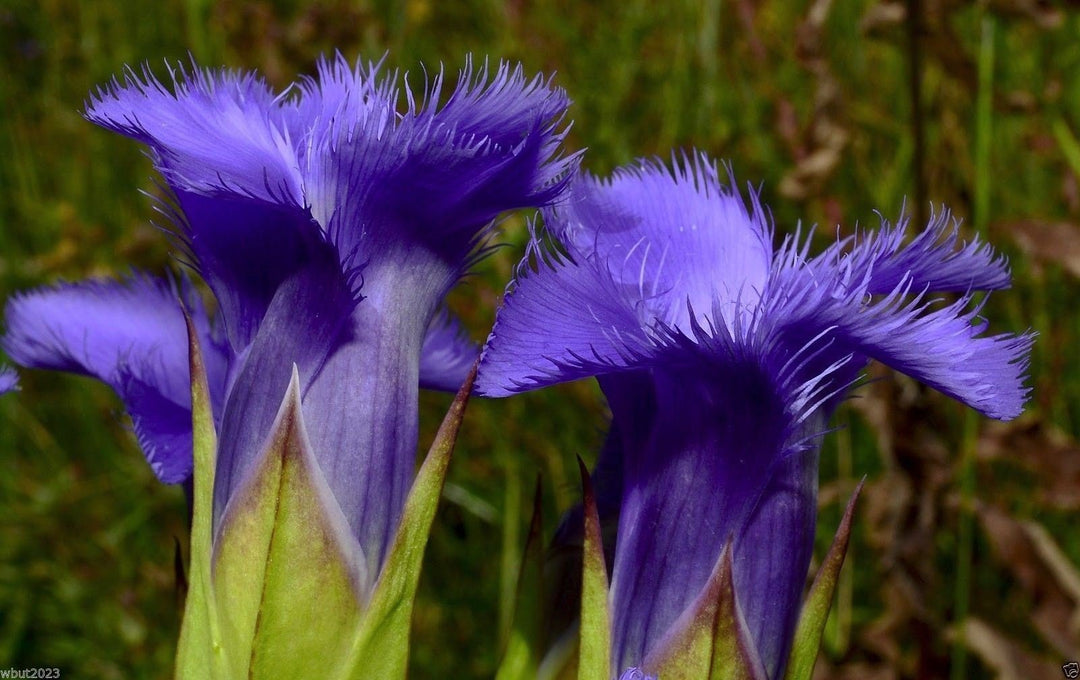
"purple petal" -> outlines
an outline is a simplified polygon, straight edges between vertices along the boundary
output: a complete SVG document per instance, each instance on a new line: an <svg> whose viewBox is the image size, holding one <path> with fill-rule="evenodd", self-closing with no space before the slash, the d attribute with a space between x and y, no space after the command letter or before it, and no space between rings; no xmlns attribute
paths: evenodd
<svg viewBox="0 0 1080 680"><path fill-rule="evenodd" d="M986 324L978 315L978 310L970 311L971 301L966 297L930 312L932 303L884 306L858 319L837 319L839 332L848 343L861 352L946 394L992 418L1008 420L1019 416L1031 391L1024 385L1034 333L984 335Z"/></svg>
<svg viewBox="0 0 1080 680"><path fill-rule="evenodd" d="M389 123L395 117L397 101L394 77L379 79L380 63L364 63L359 61L353 66L339 53L330 58L323 57L317 60L315 77L302 77L291 89L299 95L290 101L291 106L281 108L281 115L289 130L302 166L310 152L321 148L326 136L338 129L350 128L358 121L378 116Z"/></svg>
<svg viewBox="0 0 1080 680"><path fill-rule="evenodd" d="M448 311L444 310L432 318L427 330L421 350L419 376L420 388L455 392L460 388L478 355L478 349L456 318L452 317Z"/></svg>
<svg viewBox="0 0 1080 680"><path fill-rule="evenodd" d="M557 158L564 132L558 129L568 103L565 93L541 78L526 80L520 67L465 69L448 101L441 103L442 75L435 79L421 104L406 90L406 109L399 113L397 77L379 78L377 65L351 67L339 56L319 63L317 77L304 79L280 97L252 74L181 69L167 88L144 71L95 94L86 116L105 127L147 143L177 202L165 207L194 262L218 298L232 350L237 354L222 418L215 505L217 522L262 444L294 363L303 379L303 402L314 448L346 515L376 568L396 523L414 469L418 383L456 390L476 353L457 327L436 314L444 294L477 255L472 253L501 211L549 204L563 190L578 157ZM164 441L184 414L158 403L134 420L149 440ZM125 388L150 405L153 383L137 373L123 378Z"/></svg>
<svg viewBox="0 0 1080 680"><path fill-rule="evenodd" d="M624 451L624 489L612 584L614 662L623 666L641 662L707 582L725 542L738 534L749 518L794 432L782 402L767 380L752 367L714 366L724 374L701 375L654 373L656 414L647 442ZM742 603L758 594L740 592Z"/></svg>
<svg viewBox="0 0 1080 680"><path fill-rule="evenodd" d="M414 475L418 441L419 355L423 328L402 329L403 320L370 313L364 300L351 321L350 340L334 352L304 395L304 411L314 449L330 484L367 557L369 573L377 574L394 535Z"/></svg>
<svg viewBox="0 0 1080 680"><path fill-rule="evenodd" d="M279 110L284 104L255 73L188 69L170 66L171 88L158 81L146 67L141 74L128 70L123 81L116 80L94 93L87 105L86 117L94 123L147 144L154 150L156 164L172 186L204 194L235 194L299 207L303 205L300 177L292 140Z"/></svg>
<svg viewBox="0 0 1080 680"><path fill-rule="evenodd" d="M629 667L619 676L619 680L658 680L655 676L651 676L646 674L637 667Z"/></svg>
<svg viewBox="0 0 1080 680"><path fill-rule="evenodd" d="M123 83L117 81L96 93L88 104L87 117L93 122L147 144L153 149L155 162L176 195L178 211L166 206L164 212L173 220L194 261L220 303L231 344L239 352L249 344L278 285L308 260L322 234L307 210L294 144L293 135L305 137L303 129L289 130L287 118L296 116L293 102L276 96L255 74L193 69L172 71L172 88L166 87L144 68L141 77L130 70Z"/></svg>
<svg viewBox="0 0 1080 680"><path fill-rule="evenodd" d="M750 636L755 641L769 678L779 678L783 675L802 603L804 586L813 551L817 506L817 485L820 433L815 431L813 439L800 445L790 444L775 466L755 508L736 538L734 557L735 586Z"/></svg>
<svg viewBox="0 0 1080 680"><path fill-rule="evenodd" d="M762 317L761 334L775 338L778 344L794 348L805 344L810 337L824 333L835 343L830 351L835 355L850 352L876 359L968 405L986 415L1000 419L1012 419L1020 413L1031 389L1024 387L1033 333L985 335L986 325L968 294L949 304L912 289L912 280L905 280L881 299L871 300L866 286L841 286L842 271L833 271L833 281L823 275L827 270L821 266L810 276L800 267L781 271L772 284Z"/></svg>
<svg viewBox="0 0 1080 680"><path fill-rule="evenodd" d="M598 180L586 175L574 184L567 204L549 213L549 229L558 236L575 259L590 258L633 298L645 323L655 320L673 327L687 327L689 307L709 317L716 313L729 325L755 305L767 281L772 259L772 231L754 194L751 211L736 192L721 183L717 168L702 155L676 161L671 170L657 161L639 161L637 165L615 171L610 179Z"/></svg>
<svg viewBox="0 0 1080 680"><path fill-rule="evenodd" d="M7 333L2 344L14 362L26 367L60 370L91 376L108 384L120 395L132 418L137 438L152 468L164 483L182 483L191 473L190 387L187 332L181 305L181 292L170 282L135 273L124 281L93 281L41 289L16 296L9 301L6 312ZM206 313L193 290L184 282L182 295L199 329L216 413L220 413L228 362L227 353L213 333Z"/></svg>
<svg viewBox="0 0 1080 680"><path fill-rule="evenodd" d="M399 305L381 306L379 298L366 298L356 305L333 259L323 268L307 268L286 282L272 302L230 396L224 417L216 490L216 517L220 518L233 493L249 470L277 410L268 395L283 392L295 361L302 384L304 417L313 451L344 514L364 550L369 573L377 574L396 527L414 473L418 436L418 399L420 356L426 316L401 314Z"/></svg>
<svg viewBox="0 0 1080 680"><path fill-rule="evenodd" d="M443 271L433 273L433 283L446 289L467 263L466 256L495 217L504 210L548 204L561 192L576 158L558 159L554 157L563 135L555 129L568 103L563 92L538 79L526 82L520 68L503 67L487 83L488 73L483 69L474 80L470 69L461 74L459 88L442 109L436 103L443 78L436 78L426 104L419 106L410 98L410 109L399 117L390 106L372 106L361 111L358 120L340 122L318 133L318 147L309 153L305 173L312 214L331 236L346 262L370 262L364 273L366 283L381 270L373 263L411 257L407 253L422 247L447 264ZM394 87L375 88L391 103L396 99Z"/></svg>
<svg viewBox="0 0 1080 680"><path fill-rule="evenodd" d="M242 366L230 387L222 418L215 484L215 522L219 522L229 500L262 449L296 364L305 393L332 353L347 341L350 319L356 305L352 292L338 266L336 254L326 245L315 261L294 273L279 287L250 346L240 360ZM343 420L348 401L341 398L320 406ZM317 437L311 436L317 457L335 454L324 450Z"/></svg>
<svg viewBox="0 0 1080 680"><path fill-rule="evenodd" d="M276 205L239 196L218 196L212 198L185 191L177 191L177 202L183 213L181 228L201 274L213 291L219 303L231 345L239 352L251 343L277 290L287 278L317 257L316 252L326 249L325 237L307 212L293 207Z"/></svg>
<svg viewBox="0 0 1080 680"><path fill-rule="evenodd" d="M576 262L548 255L552 264L538 263L538 271L530 271L527 259L519 267L513 287L508 290L482 354L475 388L478 395L498 397L557 383L607 372L633 364L636 356L649 347L649 340L631 303L608 275L588 262Z"/></svg>
<svg viewBox="0 0 1080 680"><path fill-rule="evenodd" d="M18 390L19 389L18 380L18 376L14 369L3 365L0 369L0 394Z"/></svg>
<svg viewBox="0 0 1080 680"><path fill-rule="evenodd" d="M1008 286L1006 263L983 243L962 244L946 212L935 218L928 229L904 245L903 224L868 237L842 241L812 261L798 239L791 240L767 263L769 231L755 198L749 212L738 198L718 184L716 169L700 158L669 171L648 162L616 173L609 182L579 178L566 205L548 213L548 228L568 255L548 254L535 236L526 259L540 260L538 273L523 264L484 350L477 386L480 394L495 396L634 366L663 365L680 351L705 349L713 335L730 337L716 349L763 353L778 367L793 361L803 376L789 376L790 383L817 384L826 369L837 372L829 385L818 384L816 394L837 400L852 378L852 369L867 356L881 360L994 417L1015 417L1028 395L1022 384L1031 335L985 336L965 301L940 309L911 299L928 290L975 290ZM811 361L798 359L809 344L833 346ZM887 294L884 300L867 302L877 294Z"/></svg>
<svg viewBox="0 0 1080 680"><path fill-rule="evenodd" d="M990 245L975 238L969 243L960 241L959 226L947 209L931 216L929 225L904 244L908 221L904 215L895 226L882 219L881 229L874 232L865 232L848 239L841 240L814 259L812 266L820 266L832 276L841 273L840 281L865 286L870 294L888 294L908 280L918 290L962 293L977 290L995 290L1009 288L1011 280L1006 259L996 253Z"/></svg>
<svg viewBox="0 0 1080 680"><path fill-rule="evenodd" d="M192 421L190 403L190 386L188 399L183 402L180 394L163 394L159 386L140 379L134 372L124 369L121 378L121 387L117 390L127 407L138 442L153 470L160 480L167 483L179 483L190 480L193 470L192 445Z"/></svg>
<svg viewBox="0 0 1080 680"><path fill-rule="evenodd" d="M304 416L313 452L341 509L364 550L369 573L377 574L396 527L414 472L418 435L418 395L421 345L429 312L405 313L416 292L403 288L395 289L406 301L391 301L375 294L357 302L332 250L328 245L319 258L287 279L272 300L229 395L223 419L215 491L215 516L219 524L236 489L242 484L266 437L295 364L300 375Z"/></svg>
<svg viewBox="0 0 1080 680"><path fill-rule="evenodd" d="M505 299L485 348L477 381L477 393L494 397L641 364L663 344L658 326L690 331L690 310L723 326L741 325L749 318L768 280L771 263L771 231L754 196L750 211L737 194L720 184L717 169L701 156L670 169L646 160L603 181L583 175L573 184L569 201L545 213L547 230L567 253L552 252L534 232L530 248Z"/></svg>
<svg viewBox="0 0 1080 680"><path fill-rule="evenodd" d="M509 148L517 146L536 131L537 126L552 127L561 119L570 103L566 93L540 74L527 79L522 65L501 61L493 74L486 60L479 69L475 68L471 57L467 57L465 68L459 73L455 90L444 104L438 104L444 79L441 72L436 78L423 107L415 110L418 119L451 131L458 140L488 140L495 146ZM547 157L552 155L562 136L556 135L545 140ZM556 175L565 174L565 166L561 166Z"/></svg>

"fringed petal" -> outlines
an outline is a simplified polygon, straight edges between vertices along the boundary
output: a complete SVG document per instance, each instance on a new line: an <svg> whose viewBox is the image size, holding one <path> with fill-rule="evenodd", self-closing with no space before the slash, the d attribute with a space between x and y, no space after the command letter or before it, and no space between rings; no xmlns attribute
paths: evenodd
<svg viewBox="0 0 1080 680"><path fill-rule="evenodd" d="M521 67L465 68L447 102L441 102L442 75L436 76L419 104L408 89L399 103L397 76L379 77L379 64L351 66L339 55L319 62L318 73L277 96L253 74L177 69L168 88L145 71L95 93L87 108L90 120L148 144L176 200L162 209L174 222L189 256L218 297L238 368L232 372L221 428L214 512L216 522L263 443L294 364L298 367L313 451L375 571L379 567L412 479L417 439L418 383L456 390L476 353L457 326L436 314L447 290L483 250L476 250L501 211L549 204L561 193L576 166L577 156L559 157L567 96L544 78L526 79ZM180 416L160 408L136 420L151 439ZM133 392L144 388L137 375L125 381Z"/></svg>
<svg viewBox="0 0 1080 680"><path fill-rule="evenodd" d="M285 105L256 74L188 67L169 64L171 87L159 81L146 66L141 73L128 69L123 80L116 80L94 93L86 105L86 117L94 123L147 144L153 150L156 165L172 186L198 193L239 195L296 207L303 206L302 183L293 144L278 107Z"/></svg>
<svg viewBox="0 0 1080 680"><path fill-rule="evenodd" d="M858 351L924 383L992 418L1008 420L1018 417L1031 392L1025 382L1034 333L985 335L986 324L971 307L971 299L963 297L955 302L935 309L934 303L883 304L860 315L836 319L839 335Z"/></svg>
<svg viewBox="0 0 1080 680"><path fill-rule="evenodd" d="M178 483L186 481L192 477L192 435L190 397L186 403L173 400L182 398L180 394L170 395L163 394L160 387L139 377L137 373L126 368L121 370L121 387L116 391L121 395L131 419L134 434L156 476L165 483Z"/></svg>
<svg viewBox="0 0 1080 680"><path fill-rule="evenodd" d="M6 309L7 332L2 344L14 362L26 367L60 370L94 377L108 384L119 394L132 418L137 438L153 470L166 483L180 483L191 475L190 387L187 332L181 305L183 300L198 327L207 365L208 377L217 414L223 399L228 362L228 352L217 337L197 296L185 281L180 288L170 282L137 273L122 281L100 280L40 289L11 298Z"/></svg>
<svg viewBox="0 0 1080 680"><path fill-rule="evenodd" d="M843 274L836 270L832 282L819 269L809 276L807 270L797 268L781 272L773 281L759 333L774 339L776 346L803 347L812 336L823 337L833 343L827 357L850 353L877 360L924 383L992 418L1007 419L1018 417L1031 390L1024 385L1034 333L985 335L987 324L979 315L980 308L967 294L950 303L930 296L923 290L914 290L911 278L901 280L897 287L881 298L873 298L865 285L845 288L836 282Z"/></svg>
<svg viewBox="0 0 1080 680"><path fill-rule="evenodd" d="M444 309L433 317L428 327L421 350L419 375L421 388L427 389L456 392L463 383L479 353L479 348L470 338L458 320Z"/></svg>
<svg viewBox="0 0 1080 680"><path fill-rule="evenodd" d="M556 383L606 373L633 365L650 347L650 341L630 301L606 272L590 261L578 262L544 251L544 247L534 240L533 253L537 260L535 272L529 265L528 258L520 266L512 286L508 291L482 354L475 388L478 395L498 397Z"/></svg>
<svg viewBox="0 0 1080 680"><path fill-rule="evenodd" d="M609 181L581 175L573 185L568 200L545 213L545 233L557 242L552 247L535 230L527 254L505 299L484 352L477 382L478 394L498 396L642 364L664 363L656 354L665 348L670 332L691 333L693 316L731 331L747 324L769 277L771 229L754 194L749 209L739 196L720 183L717 168L701 156L676 162L674 171L650 160L617 172Z"/></svg>
<svg viewBox="0 0 1080 680"><path fill-rule="evenodd" d="M578 179L568 200L545 213L547 233L558 243L548 249L535 234L484 350L478 387L483 395L499 396L569 379L598 375L613 412L613 428L604 458L622 461L616 480L621 501L611 594L613 609L613 663L622 668L641 663L698 594L726 541L734 545L734 577L748 628L771 678L783 672L813 545L818 445L832 411L857 382L868 358L878 359L996 418L1015 417L1028 395L1023 382L1032 335L984 335L985 325L971 308L971 291L1007 287L1005 261L979 241L964 245L947 214L936 216L927 230L904 245L903 225L841 241L817 258L809 257L809 239L791 237L773 254L766 215L753 194L750 209L718 183L715 168L696 158L670 170L648 162L615 173L611 180ZM926 296L932 290L963 292L960 300L943 304Z"/></svg>
<svg viewBox="0 0 1080 680"><path fill-rule="evenodd" d="M467 57L466 65L458 75L456 87L444 104L439 101L444 79L442 73L437 74L423 104L410 106L417 119L452 132L461 141L488 140L497 147L512 148L520 143L540 125L553 128L561 119L569 103L567 95L561 88L553 87L551 79L538 74L528 79L522 65L501 61L493 73L486 61L476 69L471 57ZM554 145L561 141L561 134L547 140ZM549 156L556 150L551 147Z"/></svg>
<svg viewBox="0 0 1080 680"><path fill-rule="evenodd" d="M947 209L932 215L928 225L905 244L908 220L904 215L895 226L883 219L881 227L876 232L864 232L839 241L813 260L809 265L835 280L837 285L863 287L872 295L888 294L907 281L917 291L923 290L961 293L1009 288L1011 280L1006 258L996 253L992 247L978 238L966 243L960 239L959 224Z"/></svg>
<svg viewBox="0 0 1080 680"><path fill-rule="evenodd" d="M488 85L486 68L474 81L469 68L461 75L459 88L442 108L437 105L443 77L436 77L426 103L420 107L410 98L408 111L398 116L392 105L369 105L355 120L338 123L318 135L318 145L307 154L308 197L314 217L326 228L343 257L371 263L398 257L401 252L423 247L447 264L452 281L468 263L466 257L498 214L510 209L548 204L562 191L577 158L555 158L564 133L557 129L568 102L564 93L541 80L526 81L520 70L503 66ZM393 87L376 87L372 99L397 97Z"/></svg>
<svg viewBox="0 0 1080 680"><path fill-rule="evenodd" d="M702 155L674 159L670 169L658 161L642 160L635 165L616 170L610 179L596 179L587 175L574 184L569 200L550 213L547 226L576 259L587 258L606 271L634 302L645 324L658 321L671 326L686 328L689 310L730 325L755 306L768 278L772 256L772 230L754 192L749 207L733 188L722 184L717 167Z"/></svg>
<svg viewBox="0 0 1080 680"><path fill-rule="evenodd" d="M304 76L291 88L298 96L289 100L290 106L282 107L281 114L289 130L301 167L306 167L309 154L323 149L328 138L338 130L351 128L358 123L378 116L386 126L395 121L397 104L396 77L378 78L382 62L376 63L357 61L355 65L350 64L339 52L332 57L319 58L315 77Z"/></svg>

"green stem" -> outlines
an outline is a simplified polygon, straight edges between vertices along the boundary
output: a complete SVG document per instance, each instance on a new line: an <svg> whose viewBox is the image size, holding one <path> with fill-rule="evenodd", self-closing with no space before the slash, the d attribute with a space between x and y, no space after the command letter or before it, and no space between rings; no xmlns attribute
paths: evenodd
<svg viewBox="0 0 1080 680"><path fill-rule="evenodd" d="M522 490L519 467L516 463L509 458L504 462L506 479L504 499L502 549L500 571L499 624L499 637L500 647L504 647L512 626L516 600L517 585L522 551L520 532Z"/></svg>
<svg viewBox="0 0 1080 680"><path fill-rule="evenodd" d="M916 225L925 225L927 221L927 195L925 164L925 129L922 112L923 108L922 87L921 23L922 11L921 0L907 0L906 28L908 41L908 75L909 95L911 106L911 130L914 147L913 152L915 205L913 215Z"/></svg>
<svg viewBox="0 0 1080 680"><path fill-rule="evenodd" d="M975 453L977 445L978 427L977 414L965 409L963 421L962 457L960 473L961 506L959 515L954 624L956 636L952 649L950 679L961 680L967 677L966 627L970 603L976 486ZM975 168L973 218L974 227L977 232L985 232L989 216L990 194L990 145L992 136L994 47L994 17L984 11L978 64L979 74L979 86L976 104L974 159Z"/></svg>

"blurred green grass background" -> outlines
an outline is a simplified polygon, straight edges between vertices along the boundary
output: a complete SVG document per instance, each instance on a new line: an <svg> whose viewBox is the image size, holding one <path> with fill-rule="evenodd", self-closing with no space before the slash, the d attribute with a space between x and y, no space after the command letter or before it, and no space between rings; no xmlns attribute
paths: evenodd
<svg viewBox="0 0 1080 680"><path fill-rule="evenodd" d="M1031 409L1019 425L1003 428L976 421L943 398L885 372L841 413L823 454L820 550L826 546L855 479L869 474L869 485L818 677L930 678L1046 677L1080 648L1075 566L1080 560L1080 453L1074 444L1080 422L1080 318L1075 309L1080 269L1080 5L1029 0L771 3L752 0L651 3L643 0L558 1L166 0L151 5L94 0L0 0L0 296L58 280L113 275L134 266L157 271L176 265L143 191L157 192L150 165L136 144L95 128L80 117L86 94L128 65L147 63L161 75L166 60L259 69L278 87L311 70L317 57L336 49L405 70L462 66L465 54L521 60L529 71L551 72L574 100L569 148L589 147L584 166L601 174L636 157L695 147L731 162L738 179L760 185L781 234L800 224L818 224L821 240L898 215L904 203L917 218L933 203L948 206L1012 257L1016 289L992 297L986 311L996 331L1037 329ZM114 395L85 378L24 372L22 393L0 402L0 667L60 667L65 678L154 678L169 677L179 614L174 562L178 544L186 552L185 505L180 489L159 485L143 462ZM473 401L429 550L415 618L411 678L489 678L498 660L499 631L507 625L534 478L543 474L548 527L578 496L573 456L592 460L605 426L605 409L597 389L588 381L498 402ZM478 341L484 338L524 239L524 221L515 216L504 224L503 247L453 293L452 302ZM429 441L449 397L423 395L423 442ZM1032 526L1043 527L1057 554L1040 543Z"/></svg>

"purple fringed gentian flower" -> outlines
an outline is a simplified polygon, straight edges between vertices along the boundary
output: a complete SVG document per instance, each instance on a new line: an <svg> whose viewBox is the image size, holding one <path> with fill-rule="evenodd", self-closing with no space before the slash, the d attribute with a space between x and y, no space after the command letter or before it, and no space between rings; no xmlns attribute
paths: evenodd
<svg viewBox="0 0 1080 680"><path fill-rule="evenodd" d="M165 482L183 482L191 476L191 410L187 334L180 300L188 308L200 335L219 441L214 491L215 530L267 439L296 365L307 437L323 475L358 546L361 592L376 579L413 478L418 439L418 386L457 390L477 351L441 307L445 294L473 261L495 218L505 210L548 204L562 191L577 159L558 155L567 96L540 76L528 80L519 66L465 67L453 92L443 92L443 75L434 76L421 101L398 91L397 76L379 77L378 66L350 66L341 57L320 62L317 73L278 93L253 74L192 69L173 73L172 87L133 72L93 95L85 114L93 122L146 144L175 201L161 208L174 224L179 243L217 299L219 313L210 317L185 279L176 284L136 274L124 281L66 284L18 296L7 305L4 347L19 365L85 373L109 383L124 400L141 445L156 474Z"/></svg>
<svg viewBox="0 0 1080 680"><path fill-rule="evenodd" d="M809 256L809 239L788 238L774 251L772 227L755 193L748 203L721 181L715 165L701 156L668 168L651 160L617 171L610 180L581 176L572 186L568 201L544 213L546 231L559 247L553 250L535 236L483 352L475 391L484 396L500 396L596 375L613 411L612 429L595 477L601 509L613 500L620 511L609 597L612 614L611 668L639 667L650 674L679 621L720 566L725 545L730 544L736 604L762 674L781 677L791 644L813 546L819 448L830 417L871 358L887 364L996 419L1018 416L1029 391L1023 385L1032 335L987 335L971 294L1009 286L1007 263L981 242L962 243L948 214L938 214L924 231L905 244L903 222L840 240L816 257ZM958 292L955 302L932 296L934 292Z"/></svg>

